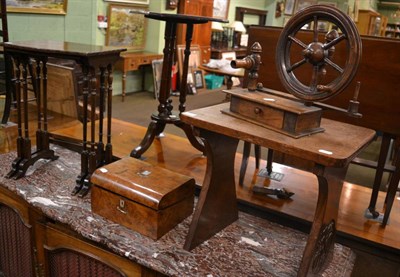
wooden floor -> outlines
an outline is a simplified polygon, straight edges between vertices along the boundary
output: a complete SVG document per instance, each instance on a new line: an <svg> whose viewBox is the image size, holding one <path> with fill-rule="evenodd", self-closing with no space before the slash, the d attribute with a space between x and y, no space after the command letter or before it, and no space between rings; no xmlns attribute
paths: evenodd
<svg viewBox="0 0 400 277"><path fill-rule="evenodd" d="M318 192L317 181L312 174L274 163L273 171L284 173L284 177L281 182L271 181L265 178L257 176L254 160L250 160L244 187L237 186L237 194L239 202L249 209L267 217L289 221L295 228L297 223L300 229L312 221ZM350 243L352 247L358 247L363 251L378 251L375 253L384 253L393 261L398 261L400 254L400 199L396 199L392 211L389 223L386 228L382 228L379 223L365 218L364 213L368 205L372 189L349 183L345 183L342 194L338 222L339 239L345 244ZM146 161L194 177L199 185L203 182L206 164L206 159L184 138L168 134L163 138L157 139L143 156ZM112 127L112 139L114 155L118 157L127 156L133 148L139 144L145 133L146 128L114 119ZM49 123L49 130L55 134L81 138L81 131L82 125L76 120L54 114ZM253 184L262 184L277 187L283 187L295 193L291 200L280 200L273 196L262 196L251 193ZM17 126L7 126L0 129L0 154L15 150L15 142L17 135ZM380 193L378 201L378 208L381 208L384 200L384 193ZM239 169L242 155L238 152L235 167ZM29 127L34 131L36 124L32 123ZM265 161L261 161L261 167L265 166ZM11 122L16 122L15 118L11 118Z"/></svg>

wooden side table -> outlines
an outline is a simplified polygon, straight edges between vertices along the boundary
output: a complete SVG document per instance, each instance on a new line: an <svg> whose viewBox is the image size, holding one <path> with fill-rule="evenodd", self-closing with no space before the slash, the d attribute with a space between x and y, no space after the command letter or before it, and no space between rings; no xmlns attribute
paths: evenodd
<svg viewBox="0 0 400 277"><path fill-rule="evenodd" d="M145 52L139 51L141 52L122 52L120 58L115 65L115 70L119 70L122 71L122 100L123 102L126 95L126 78L127 72L132 71L140 70L142 75L141 88L143 92L145 89L145 66L151 66L153 60L162 59L163 55L151 52Z"/></svg>
<svg viewBox="0 0 400 277"><path fill-rule="evenodd" d="M204 108L181 113L181 119L184 123L193 125L200 130L200 136L204 139L207 161L206 175L185 244L184 249L188 250L192 249L238 219L238 215L235 182L234 162L238 141L242 140L297 157L301 158L314 164L311 172L315 175L318 182L318 199L314 219L297 276L306 276L310 272L318 272L325 264L334 243L339 205L342 187L349 163L374 139L375 134L374 130L326 119L322 120L321 125L326 131L296 139L252 123L221 113L221 110L229 109L229 103Z"/></svg>
<svg viewBox="0 0 400 277"><path fill-rule="evenodd" d="M49 57L74 60L82 66L83 78L82 86L83 104L83 137L81 155L81 172L77 179L74 194L79 192L80 196L86 195L90 188L90 177L96 168L112 161L111 127L112 97L112 66L119 59L120 53L126 50L107 47L68 42L48 41L26 41L22 42L5 42L4 48L14 61L15 77L13 81L16 93L17 111L18 118L17 157L12 164L12 169L6 177L17 179L24 176L28 168L41 158L54 160L58 158L50 147L50 135L48 131L47 104L47 62ZM37 111L36 150L32 152L29 131L29 116L27 100L28 89L27 84L29 78L27 69L31 59L35 59L35 90L37 94ZM106 110L107 127L103 128L104 115ZM99 97L99 108L95 109L97 101L96 97ZM97 129L95 122L99 117ZM87 122L91 122L90 127Z"/></svg>
<svg viewBox="0 0 400 277"><path fill-rule="evenodd" d="M187 78L189 65L190 47L192 39L194 25L199 24L204 24L213 21L225 22L225 20L208 17L177 14L172 14L148 12L143 12L145 17L165 22L164 38L165 42L163 53L164 53L159 96L158 99L159 104L156 112L151 115L151 121L148 127L145 135L139 146L136 147L131 151L130 156L136 158L140 158L143 153L150 147L155 137L161 133L165 128L166 124L173 124L183 130L193 146L200 151L204 152L204 144L194 135L191 125L183 124L180 120L180 114L185 111L186 107L187 83ZM178 23L186 26L184 58L183 62L182 75L180 90L178 111L174 111L173 100L170 96L171 84L171 70L173 63L176 50L176 36Z"/></svg>

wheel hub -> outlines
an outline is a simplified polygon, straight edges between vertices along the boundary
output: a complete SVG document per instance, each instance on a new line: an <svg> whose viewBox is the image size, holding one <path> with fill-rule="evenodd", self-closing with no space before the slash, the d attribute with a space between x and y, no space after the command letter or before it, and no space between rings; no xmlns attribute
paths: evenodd
<svg viewBox="0 0 400 277"><path fill-rule="evenodd" d="M314 65L320 65L324 63L324 59L327 55L328 53L323 48L323 44L319 42L313 42L308 45L306 49L303 50L303 55L306 60L310 63Z"/></svg>

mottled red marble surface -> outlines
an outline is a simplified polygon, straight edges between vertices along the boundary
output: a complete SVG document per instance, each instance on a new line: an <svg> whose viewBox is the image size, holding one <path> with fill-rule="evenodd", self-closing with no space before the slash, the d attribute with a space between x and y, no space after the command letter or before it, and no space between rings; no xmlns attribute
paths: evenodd
<svg viewBox="0 0 400 277"><path fill-rule="evenodd" d="M49 162L40 160L28 170L27 176L18 180L11 180L4 177L11 167L12 160L16 157L16 153L2 154L0 161L0 185L5 187L23 197L27 202L43 211L48 217L56 221L67 224L78 233L91 240L105 245L112 251L142 265L167 275L176 276L281 276L296 276L308 235L245 213L239 213L239 220L229 226L190 252L183 250L184 241L189 228L191 217L185 220L175 228L157 241L153 240L131 230L107 220L91 212L90 195L82 198L69 195L75 185L75 181L80 169L80 158L78 154L57 146L52 147L60 157L58 160ZM355 253L350 249L339 244L335 244L333 257L331 262L319 276L349 276L354 265Z"/></svg>

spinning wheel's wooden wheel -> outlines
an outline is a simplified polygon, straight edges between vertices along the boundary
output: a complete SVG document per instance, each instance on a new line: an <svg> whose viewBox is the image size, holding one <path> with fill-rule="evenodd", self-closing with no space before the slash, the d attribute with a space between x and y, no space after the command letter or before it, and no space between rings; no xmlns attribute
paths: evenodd
<svg viewBox="0 0 400 277"><path fill-rule="evenodd" d="M304 9L293 16L283 30L277 43L276 61L278 73L282 83L287 90L298 98L308 101L325 100L336 95L344 90L352 80L356 73L361 57L361 40L356 27L352 20L345 14L334 7L322 5L314 5ZM342 46L344 45L347 55L345 64L339 64L335 63L334 58L335 46ZM305 25L312 25L312 42L305 42L297 36ZM311 76L306 80L297 77L296 72L304 67L310 67L309 70ZM322 39L321 27L333 26L336 28L329 31ZM330 78L325 78L326 72L330 70Z"/></svg>

